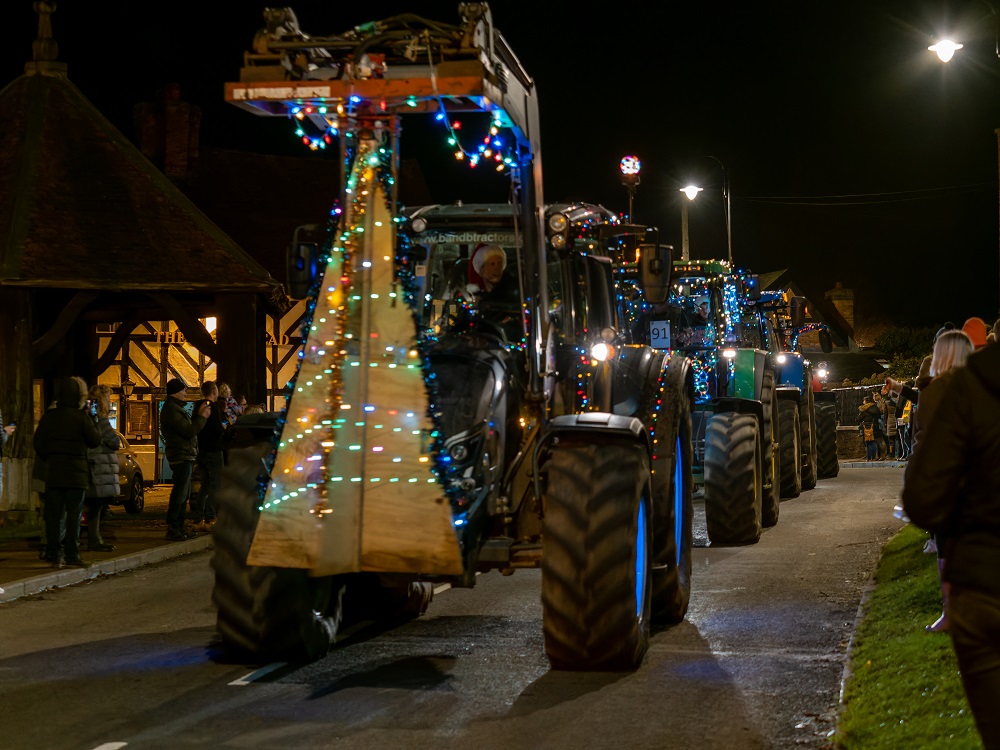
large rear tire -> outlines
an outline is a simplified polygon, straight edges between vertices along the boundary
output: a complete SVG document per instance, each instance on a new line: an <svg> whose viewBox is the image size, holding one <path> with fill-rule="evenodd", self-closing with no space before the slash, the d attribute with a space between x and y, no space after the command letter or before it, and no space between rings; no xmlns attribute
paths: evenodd
<svg viewBox="0 0 1000 750"><path fill-rule="evenodd" d="M213 530L214 548L212 561L215 577L212 599L217 608L217 630L226 648L255 656L293 661L310 661L323 657L332 646L342 617L343 581L335 578L312 578L302 569L248 566L246 562L259 513L258 481L262 471L262 460L271 449L268 441L250 447L230 450L216 497L218 516Z"/></svg>
<svg viewBox="0 0 1000 750"><path fill-rule="evenodd" d="M817 446L817 469L818 477L822 479L836 477L839 472L839 463L837 455L836 436L836 402L816 402Z"/></svg>
<svg viewBox="0 0 1000 750"><path fill-rule="evenodd" d="M810 490L816 487L817 481L817 450L816 419L813 393L810 388L802 398L800 404L800 434L802 445L802 490Z"/></svg>
<svg viewBox="0 0 1000 750"><path fill-rule="evenodd" d="M652 608L652 627L657 628L682 622L689 606L691 574L691 553L693 542L692 420L688 396L682 386L668 394L666 424L671 429L665 444L673 446L666 471L657 471L652 475L654 524L653 531Z"/></svg>
<svg viewBox="0 0 1000 750"><path fill-rule="evenodd" d="M619 671L637 668L647 650L650 630L650 552L652 545L649 494L649 460L645 445L601 436L599 442L589 435L560 437L547 464L542 570L543 627L546 652L553 669Z"/></svg>
<svg viewBox="0 0 1000 750"><path fill-rule="evenodd" d="M759 541L762 529L762 452L758 420L754 415L729 412L709 415L705 436L705 510L708 538L714 544L751 544Z"/></svg>
<svg viewBox="0 0 1000 750"><path fill-rule="evenodd" d="M763 480L764 491L761 514L763 527L771 527L777 524L780 510L780 450L778 444L778 427L775 408L774 371L764 371L761 392L761 401L763 408L763 431L761 436L764 473Z"/></svg>
<svg viewBox="0 0 1000 750"><path fill-rule="evenodd" d="M799 409L797 401L782 399L778 401L778 418L780 449L781 480L780 485L782 498L791 498L798 497L802 489L801 460L801 447Z"/></svg>

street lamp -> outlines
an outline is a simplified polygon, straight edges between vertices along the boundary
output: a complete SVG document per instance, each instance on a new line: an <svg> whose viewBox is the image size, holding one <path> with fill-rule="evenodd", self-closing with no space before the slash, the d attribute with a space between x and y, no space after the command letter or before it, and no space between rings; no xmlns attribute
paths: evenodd
<svg viewBox="0 0 1000 750"><path fill-rule="evenodd" d="M711 155L706 155L706 157L713 160L722 168L723 174L723 192L727 241L728 260L731 266L733 261L731 233L731 190L729 173L723 162L716 157Z"/></svg>
<svg viewBox="0 0 1000 750"><path fill-rule="evenodd" d="M633 200L636 188L640 183L640 177L641 163L638 157L631 155L625 155L620 162L620 168L622 175L622 185L626 188L629 198L629 209L628 216L630 222L634 223L633 214Z"/></svg>
<svg viewBox="0 0 1000 750"><path fill-rule="evenodd" d="M948 39L944 39L928 47L928 50L935 52L940 60L945 63L949 62L953 58L955 51L962 49L964 45Z"/></svg>
<svg viewBox="0 0 1000 750"><path fill-rule="evenodd" d="M136 384L128 378L121 383L122 392L124 397L122 407L122 414L118 430L124 434L127 423L127 409L128 401L134 390Z"/></svg>
<svg viewBox="0 0 1000 750"><path fill-rule="evenodd" d="M946 63L952 59L956 51L962 49L964 45L949 39L943 39L928 47L928 50L936 53L941 62ZM991 4L990 8L997 23L995 51L998 59L1000 56L1000 14ZM995 131L999 140L1000 138L1000 128ZM1000 140L998 141L998 148L1000 148Z"/></svg>
<svg viewBox="0 0 1000 750"><path fill-rule="evenodd" d="M690 259L689 242L688 203L695 200L699 193L703 191L703 188L693 185L689 185L679 190L689 199L681 202L682 238L682 260L686 262Z"/></svg>

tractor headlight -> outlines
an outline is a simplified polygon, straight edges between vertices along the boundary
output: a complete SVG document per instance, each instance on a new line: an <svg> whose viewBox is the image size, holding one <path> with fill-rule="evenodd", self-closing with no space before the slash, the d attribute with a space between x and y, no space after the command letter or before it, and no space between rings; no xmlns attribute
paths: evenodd
<svg viewBox="0 0 1000 750"><path fill-rule="evenodd" d="M556 234L551 236L550 241L553 248L557 250L561 250L566 247L566 242L567 242L565 234Z"/></svg>
<svg viewBox="0 0 1000 750"><path fill-rule="evenodd" d="M601 362L605 361L614 356L614 348L610 345L604 342L601 342L594 345L591 350L591 358L597 361Z"/></svg>
<svg viewBox="0 0 1000 750"><path fill-rule="evenodd" d="M734 359L737 353L735 349L731 348L726 348L728 349L724 349L722 353L724 358L730 359Z"/></svg>
<svg viewBox="0 0 1000 750"><path fill-rule="evenodd" d="M777 355L777 362L780 364L784 364L787 359L786 354L782 353Z"/></svg>
<svg viewBox="0 0 1000 750"><path fill-rule="evenodd" d="M468 449L466 445L461 443L459 443L452 446L449 452L449 454L454 461L463 461L468 455Z"/></svg>
<svg viewBox="0 0 1000 750"><path fill-rule="evenodd" d="M417 233L421 233L425 231L427 226L426 220L418 217L412 221L412 227L413 231Z"/></svg>
<svg viewBox="0 0 1000 750"><path fill-rule="evenodd" d="M563 213L556 213L551 216L548 221L548 226L551 231L555 233L561 233L565 231L568 226L568 219Z"/></svg>

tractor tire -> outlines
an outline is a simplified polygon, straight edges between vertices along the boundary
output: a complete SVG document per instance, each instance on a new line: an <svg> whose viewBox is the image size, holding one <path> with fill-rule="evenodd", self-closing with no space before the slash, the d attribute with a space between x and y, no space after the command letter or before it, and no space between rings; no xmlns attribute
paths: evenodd
<svg viewBox="0 0 1000 750"><path fill-rule="evenodd" d="M802 444L802 490L806 491L815 488L817 481L817 451L816 418L813 393L810 389L800 402L800 437Z"/></svg>
<svg viewBox="0 0 1000 750"><path fill-rule="evenodd" d="M239 654L292 661L311 661L323 657L332 646L340 623L344 585L341 579L311 577L302 569L248 566L246 562L259 514L258 478L261 473L262 459L270 450L270 442L230 451L216 498L218 514L213 531L214 550L212 560L215 577L212 599L217 609L217 630L225 649Z"/></svg>
<svg viewBox="0 0 1000 750"><path fill-rule="evenodd" d="M836 434L836 402L817 402L816 407L817 445L817 469L818 477L823 479L836 477L839 473L839 463L837 455Z"/></svg>
<svg viewBox="0 0 1000 750"><path fill-rule="evenodd" d="M775 411L774 371L764 371L760 399L763 407L762 456L764 470L762 479L764 490L761 518L763 527L772 527L778 523L780 507L780 451L777 444L778 426Z"/></svg>
<svg viewBox="0 0 1000 750"><path fill-rule="evenodd" d="M704 496L707 531L710 542L714 544L751 544L759 541L762 529L762 449L757 418L750 414L729 412L710 415L706 426L705 441L705 485Z"/></svg>
<svg viewBox="0 0 1000 750"><path fill-rule="evenodd" d="M793 498L799 496L802 490L800 420L798 402L790 400L783 399L778 401L778 418L780 449L780 460L781 474L780 489L782 498Z"/></svg>
<svg viewBox="0 0 1000 750"><path fill-rule="evenodd" d="M665 424L670 429L664 444L673 446L664 471L657 470L652 476L653 498L653 566L651 575L652 589L652 628L659 628L681 622L686 614L690 598L691 566L691 552L693 544L693 488L692 469L693 455L691 410L687 393L682 386L667 394Z"/></svg>
<svg viewBox="0 0 1000 750"><path fill-rule="evenodd" d="M646 447L639 443L602 436L577 435L561 437L552 447L547 469L542 568L543 629L546 653L553 668L570 670L621 671L637 668L647 650L650 630L651 589L650 576L652 548L649 487L649 460Z"/></svg>

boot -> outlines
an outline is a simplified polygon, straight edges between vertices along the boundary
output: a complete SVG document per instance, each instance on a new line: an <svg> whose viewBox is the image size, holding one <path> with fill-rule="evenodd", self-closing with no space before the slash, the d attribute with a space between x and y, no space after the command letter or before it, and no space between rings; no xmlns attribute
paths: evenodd
<svg viewBox="0 0 1000 750"><path fill-rule="evenodd" d="M105 543L100 534L101 505L88 505L88 521L87 525L88 537L88 548L91 552L96 551L106 552L115 550L115 546Z"/></svg>
<svg viewBox="0 0 1000 750"><path fill-rule="evenodd" d="M941 583L942 601L942 614L935 622L924 627L927 632L947 632L949 629L948 608L950 589L950 584L942 579ZM943 576L943 560L939 558L938 562L939 566L939 574Z"/></svg>

